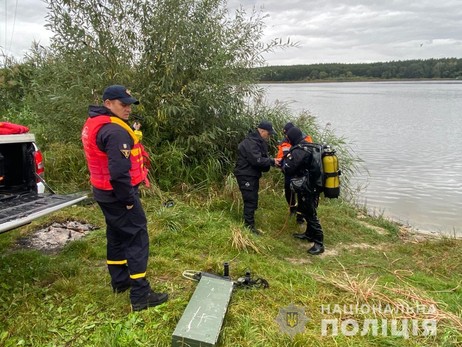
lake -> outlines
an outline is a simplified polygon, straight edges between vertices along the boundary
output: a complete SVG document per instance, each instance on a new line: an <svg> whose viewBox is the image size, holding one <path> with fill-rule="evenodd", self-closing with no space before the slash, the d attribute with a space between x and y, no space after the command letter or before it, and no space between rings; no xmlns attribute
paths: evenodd
<svg viewBox="0 0 462 347"><path fill-rule="evenodd" d="M261 85L266 91L266 102L271 103L277 100L287 102L294 112L307 111L318 119L318 123L322 128L329 122L336 135L345 137L356 155L362 159L369 173L361 172L354 178L356 182L366 183L367 187L359 194L359 202L366 205L371 213L380 214L422 230L445 234L462 236L462 81L414 82L366 82L267 84Z"/></svg>

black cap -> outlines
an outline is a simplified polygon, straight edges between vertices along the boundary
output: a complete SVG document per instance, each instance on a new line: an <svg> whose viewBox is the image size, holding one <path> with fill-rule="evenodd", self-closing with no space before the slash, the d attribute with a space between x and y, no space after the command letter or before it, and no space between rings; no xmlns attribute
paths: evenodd
<svg viewBox="0 0 462 347"><path fill-rule="evenodd" d="M292 122L288 122L288 124L287 122L283 129L283 132L286 134L288 130L294 127L295 126Z"/></svg>
<svg viewBox="0 0 462 347"><path fill-rule="evenodd" d="M291 145L296 145L301 142L304 138L302 132L299 128L295 127L291 127L287 132L286 135Z"/></svg>
<svg viewBox="0 0 462 347"><path fill-rule="evenodd" d="M258 128L266 130L272 135L274 135L277 133L274 130L272 126L272 123L268 121L263 121L256 127Z"/></svg>
<svg viewBox="0 0 462 347"><path fill-rule="evenodd" d="M104 90L103 95L103 101L108 100L114 100L116 99L121 101L122 103L127 104L139 104L139 101L131 96L130 91L125 87L121 85L111 85Z"/></svg>

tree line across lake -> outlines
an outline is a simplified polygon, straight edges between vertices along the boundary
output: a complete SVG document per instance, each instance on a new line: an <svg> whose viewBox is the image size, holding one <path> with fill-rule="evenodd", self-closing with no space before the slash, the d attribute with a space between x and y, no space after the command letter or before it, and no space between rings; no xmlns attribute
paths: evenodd
<svg viewBox="0 0 462 347"><path fill-rule="evenodd" d="M283 66L268 66L255 68L255 72L259 81L264 82L305 81L328 80L353 80L376 79L462 79L462 59L452 58L443 58L441 59L415 60L349 64L334 63L324 64L299 65Z"/></svg>

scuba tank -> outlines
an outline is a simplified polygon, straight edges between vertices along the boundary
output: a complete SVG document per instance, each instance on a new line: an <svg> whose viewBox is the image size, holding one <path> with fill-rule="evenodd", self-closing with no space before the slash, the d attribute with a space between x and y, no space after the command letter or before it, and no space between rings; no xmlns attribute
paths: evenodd
<svg viewBox="0 0 462 347"><path fill-rule="evenodd" d="M335 153L335 151L328 145L323 145L323 151L322 158L324 178L324 187L323 191L326 198L338 198L340 194L340 181L339 177L341 173L339 169L338 158Z"/></svg>

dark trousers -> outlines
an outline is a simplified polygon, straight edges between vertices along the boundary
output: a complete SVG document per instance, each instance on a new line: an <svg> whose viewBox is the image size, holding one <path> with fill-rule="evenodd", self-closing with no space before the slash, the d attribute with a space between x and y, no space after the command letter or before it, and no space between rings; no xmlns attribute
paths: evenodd
<svg viewBox="0 0 462 347"><path fill-rule="evenodd" d="M291 177L286 175L284 177L284 192L285 198L289 206L290 210L290 214L296 214L296 218L297 222L302 223L304 219L301 213L297 204L297 194L293 191L292 190L290 186Z"/></svg>
<svg viewBox="0 0 462 347"><path fill-rule="evenodd" d="M319 194L312 194L308 193L306 194L297 194L298 202L298 210L306 221L307 223L305 234L310 238L316 243L323 245L323 231L319 220L317 216L317 209L319 198Z"/></svg>
<svg viewBox="0 0 462 347"><path fill-rule="evenodd" d="M290 208L291 212L295 212L296 200L296 193L293 192L290 186L290 181L291 177L286 175L284 177L284 190L285 198Z"/></svg>
<svg viewBox="0 0 462 347"><path fill-rule="evenodd" d="M255 211L257 210L258 206L259 177L243 176L236 176L237 181L242 195L244 207L243 212L244 221L246 226L255 226Z"/></svg>
<svg viewBox="0 0 462 347"><path fill-rule="evenodd" d="M130 298L132 302L146 295L150 290L149 282L145 279L149 254L149 239L147 231L147 220L138 196L132 209L128 210L125 205L118 203L120 202L108 203L98 202L105 217L107 227L106 231L107 241L107 262L113 288L118 288L131 284Z"/></svg>

